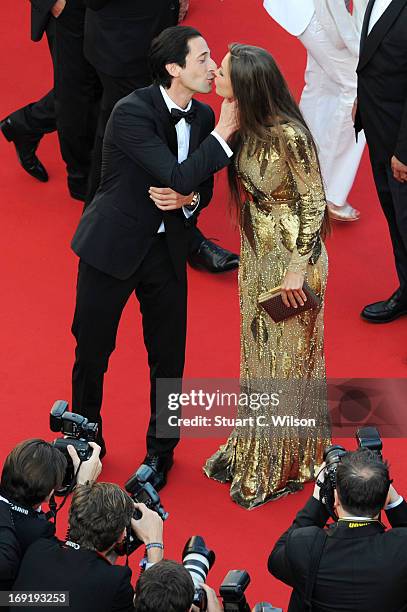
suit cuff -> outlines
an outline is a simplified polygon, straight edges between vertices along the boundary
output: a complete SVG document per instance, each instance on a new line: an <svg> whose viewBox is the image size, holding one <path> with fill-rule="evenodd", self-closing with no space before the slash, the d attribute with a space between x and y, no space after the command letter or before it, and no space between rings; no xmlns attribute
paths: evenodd
<svg viewBox="0 0 407 612"><path fill-rule="evenodd" d="M401 496L399 496L399 497L396 501L391 503L384 507L384 509L385 511L390 510L400 505L404 500L405 499Z"/></svg>
<svg viewBox="0 0 407 612"><path fill-rule="evenodd" d="M228 145L224 139L214 130L211 133L217 140L220 144L224 150L227 156L230 158L233 156L233 152Z"/></svg>
<svg viewBox="0 0 407 612"><path fill-rule="evenodd" d="M182 206L182 209L185 216L188 219L194 214L199 205L199 202L197 202L197 203L193 209L189 208L185 207L187 206Z"/></svg>

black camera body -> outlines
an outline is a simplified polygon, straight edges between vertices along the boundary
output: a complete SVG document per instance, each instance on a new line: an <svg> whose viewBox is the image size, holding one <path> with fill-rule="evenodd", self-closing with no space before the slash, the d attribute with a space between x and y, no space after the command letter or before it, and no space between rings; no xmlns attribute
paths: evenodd
<svg viewBox="0 0 407 612"><path fill-rule="evenodd" d="M63 400L57 400L52 407L50 414L50 429L54 432L59 432L63 434L64 438L57 438L53 441L53 445L64 454L67 459L68 465L62 486L62 490L66 489L74 484L74 469L72 461L67 449L67 445L72 445L75 449L81 461L86 461L91 457L93 450L89 443L91 441L95 441L98 433L98 424L89 422L84 416L69 411L69 403Z"/></svg>
<svg viewBox="0 0 407 612"><path fill-rule="evenodd" d="M230 570L224 579L220 587L220 595L222 598L223 608L225 612L250 612L250 607L246 600L245 594L244 593L250 582L250 577L247 571L243 570Z"/></svg>
<svg viewBox="0 0 407 612"><path fill-rule="evenodd" d="M320 487L320 500L326 507L332 519L338 521L334 508L334 491L336 488L336 475L337 469L343 455L348 452L343 446L338 445L334 445L325 449L323 457L326 464L324 483L316 482ZM369 449L377 453L380 458L382 458L382 441L378 430L374 427L369 426L358 429L355 435L357 442L359 448L364 448Z"/></svg>
<svg viewBox="0 0 407 612"><path fill-rule="evenodd" d="M250 582L250 577L247 571L243 570L230 570L224 579L220 587L220 596L221 594L224 612L250 612L251 610L245 596L245 591ZM282 609L273 607L269 602L260 602L254 608L254 612L282 612Z"/></svg>
<svg viewBox="0 0 407 612"><path fill-rule="evenodd" d="M167 520L169 515L161 504L160 498L152 483L155 479L155 472L149 465L142 464L139 468L125 483L125 488L134 502L139 503L143 503L150 509L156 511L163 521ZM126 532L126 536L122 543L116 546L115 550L117 554L128 556L144 543L135 535L130 526L128 526ZM137 520L141 518L142 514L139 510L135 509L133 518Z"/></svg>

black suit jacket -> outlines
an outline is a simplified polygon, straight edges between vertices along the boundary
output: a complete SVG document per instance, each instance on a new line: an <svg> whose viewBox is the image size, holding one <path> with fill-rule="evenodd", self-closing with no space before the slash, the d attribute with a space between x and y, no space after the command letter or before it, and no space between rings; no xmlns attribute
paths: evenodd
<svg viewBox="0 0 407 612"><path fill-rule="evenodd" d="M400 612L407 609L407 504L403 501L401 505L386 513L393 528L386 531L383 525L377 521L360 525L358 523L338 522L330 529L318 570L313 596L313 612ZM304 593L311 557L311 551L317 532L323 528L329 516L323 504L311 497L304 508L298 513L293 524L277 542L268 560L269 571L277 578L294 588L290 601L289 612L303 612Z"/></svg>
<svg viewBox="0 0 407 612"><path fill-rule="evenodd" d="M131 570L125 566L113 566L96 552L82 549L77 550L53 540L40 539L28 549L22 562L18 576L13 588L19 590L50 591L54 592L69 591L70 601L69 612L129 612L134 609L132 604L134 593L131 584ZM49 608L40 606L35 608L40 612L46 612ZM23 606L18 609L22 612L32 610L32 608Z"/></svg>
<svg viewBox="0 0 407 612"><path fill-rule="evenodd" d="M182 163L178 164L176 131L158 86L151 86L136 91L119 101L115 107L107 125L104 139L101 182L95 197L82 216L72 242L72 248L86 263L118 279L127 279L135 272L148 251L160 224L164 220L167 241L171 258L178 278L185 276L189 228L191 223L180 210L164 213L157 208L149 197L148 190L150 186L169 187L185 195L197 190L201 196L200 209L208 204L212 196L213 186L213 174L230 162L223 148L214 136L210 134L214 126L214 114L210 107L195 100L191 101L196 111L196 117L191 126L189 157Z"/></svg>
<svg viewBox="0 0 407 612"><path fill-rule="evenodd" d="M51 16L50 10L55 3L56 0L31 0L31 39L36 42L41 40L49 20Z"/></svg>
<svg viewBox="0 0 407 612"><path fill-rule="evenodd" d="M361 37L360 57L357 69L358 77L358 109L355 124L356 132L364 129L372 158L380 161L387 161L394 155L407 165L407 0L393 0L367 36L367 32L374 1L370 0L365 14Z"/></svg>
<svg viewBox="0 0 407 612"><path fill-rule="evenodd" d="M5 590L10 590L16 577L21 557L21 551L14 525L10 506L6 503L0 500L0 591Z"/></svg>
<svg viewBox="0 0 407 612"><path fill-rule="evenodd" d="M134 77L144 75L149 72L148 61L148 54L152 40L164 29L177 24L179 12L179 0L83 0L88 7L86 12L85 27L84 52L87 59L97 70L113 76L120 77L130 76Z"/></svg>

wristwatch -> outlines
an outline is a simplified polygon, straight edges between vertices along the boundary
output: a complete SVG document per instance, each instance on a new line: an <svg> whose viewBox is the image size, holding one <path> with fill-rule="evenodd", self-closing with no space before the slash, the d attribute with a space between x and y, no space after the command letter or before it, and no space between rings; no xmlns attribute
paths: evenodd
<svg viewBox="0 0 407 612"><path fill-rule="evenodd" d="M194 209L199 205L200 201L200 193L195 191L191 202L187 205L186 206L187 209Z"/></svg>

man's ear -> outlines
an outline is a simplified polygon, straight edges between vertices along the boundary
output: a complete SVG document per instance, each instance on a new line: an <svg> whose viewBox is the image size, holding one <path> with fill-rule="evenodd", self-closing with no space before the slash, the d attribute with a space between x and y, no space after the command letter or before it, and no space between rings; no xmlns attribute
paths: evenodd
<svg viewBox="0 0 407 612"><path fill-rule="evenodd" d="M122 533L119 537L117 541L117 543L122 543L126 535L126 529L124 529Z"/></svg>
<svg viewBox="0 0 407 612"><path fill-rule="evenodd" d="M341 504L340 503L339 497L336 489L334 489L334 507L336 507Z"/></svg>
<svg viewBox="0 0 407 612"><path fill-rule="evenodd" d="M178 64L174 63L170 63L165 65L165 67L170 76L174 78L179 77L181 73L181 68Z"/></svg>

